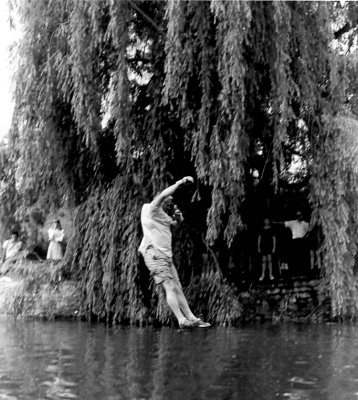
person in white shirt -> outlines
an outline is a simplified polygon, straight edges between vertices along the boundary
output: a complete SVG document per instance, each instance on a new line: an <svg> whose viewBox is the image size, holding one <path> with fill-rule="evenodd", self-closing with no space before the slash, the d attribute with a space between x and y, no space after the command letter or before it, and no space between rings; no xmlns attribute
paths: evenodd
<svg viewBox="0 0 358 400"><path fill-rule="evenodd" d="M309 223L303 220L303 215L301 211L297 211L295 220L286 221L282 223L286 228L289 228L292 234L292 237L290 249L291 269L296 270L294 273L298 274L302 273L304 268L307 261L305 258L308 253L308 246L306 242L306 236L309 231ZM286 263L282 269L287 269L287 265Z"/></svg>
<svg viewBox="0 0 358 400"><path fill-rule="evenodd" d="M56 260L54 261L61 260L63 257L63 250L62 243L64 239L65 234L63 228L62 230L61 224L59 220L55 220L52 225L48 230L49 240L50 241L47 253L47 257L45 257L49 260Z"/></svg>
<svg viewBox="0 0 358 400"><path fill-rule="evenodd" d="M150 272L156 284L161 284L165 290L167 303L177 319L180 328L185 328L196 327L205 328L211 325L203 321L195 316L191 311L182 289L172 257L172 234L171 229L183 221L183 216L178 208L173 202L172 196L179 187L187 183L193 183L193 177L187 176L167 188L154 198L152 202L143 205L141 213L141 222L143 233L143 238L140 245L139 250L143 257L146 265Z"/></svg>
<svg viewBox="0 0 358 400"><path fill-rule="evenodd" d="M9 261L7 260L15 259L17 255L21 252L23 244L21 240L19 240L19 233L15 230L11 232L11 238L7 240L3 243L3 253L2 262Z"/></svg>
<svg viewBox="0 0 358 400"><path fill-rule="evenodd" d="M292 238L293 240L297 239L301 239L304 238L309 230L309 225L305 220L304 222L302 214L299 210L296 214L296 220L293 220L284 222L285 227L286 227L290 229L292 233Z"/></svg>

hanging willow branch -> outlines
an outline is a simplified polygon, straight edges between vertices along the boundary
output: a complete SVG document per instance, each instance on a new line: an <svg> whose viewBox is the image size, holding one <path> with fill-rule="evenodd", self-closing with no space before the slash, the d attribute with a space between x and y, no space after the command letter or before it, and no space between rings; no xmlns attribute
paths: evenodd
<svg viewBox="0 0 358 400"><path fill-rule="evenodd" d="M19 201L18 210L38 203L47 210L71 200L78 213L68 261L81 282L83 306L97 315L124 321L144 321L148 312L158 316L163 307L160 296L156 310L145 311L137 248L141 235L139 220L140 207L166 185L185 174L196 176L197 191L191 203L181 195L187 226L176 247L180 273L183 277L201 275L201 236L222 252L224 261L230 255L227 247L237 235L246 219L264 213L250 204L254 169L262 175L261 183L273 196L288 169L294 154L299 153L308 165L307 173L311 174L311 201L315 217L322 225L325 237L325 271L331 294L333 315L355 314L356 294L352 263L355 254L354 235L357 198L355 178L357 147L348 145L356 126L355 60L342 59L332 46L332 20L354 21L355 2L342 7L326 2L179 1L95 0L91 1L59 0L15 1L11 4L20 17L24 33L17 50L19 62L15 76L15 109L11 140L11 156L14 161L13 188ZM214 308L220 290L229 297L227 304L236 304L223 278L212 277L210 297L213 302L208 314L218 321L227 321L223 308ZM153 300L157 294L150 289L149 297ZM169 322L165 312L161 322Z"/></svg>

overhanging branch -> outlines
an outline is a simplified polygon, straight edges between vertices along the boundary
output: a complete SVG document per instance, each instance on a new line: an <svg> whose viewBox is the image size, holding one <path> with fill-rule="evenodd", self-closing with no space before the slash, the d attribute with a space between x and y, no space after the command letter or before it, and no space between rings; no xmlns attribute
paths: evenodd
<svg viewBox="0 0 358 400"><path fill-rule="evenodd" d="M128 0L128 3L139 13L161 34L162 34L162 32L158 25L154 22L154 20L150 17L136 4L131 0Z"/></svg>

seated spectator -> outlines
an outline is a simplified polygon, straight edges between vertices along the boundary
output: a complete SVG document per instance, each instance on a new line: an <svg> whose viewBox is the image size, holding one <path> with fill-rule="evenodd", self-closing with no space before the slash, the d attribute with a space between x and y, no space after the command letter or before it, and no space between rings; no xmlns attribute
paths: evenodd
<svg viewBox="0 0 358 400"><path fill-rule="evenodd" d="M261 256L262 266L262 272L259 280L261 281L265 278L266 267L268 267L269 273L269 279L274 281L274 277L272 271L272 258L275 253L276 249L276 238L271 226L270 219L266 218L265 217L262 230L258 237L258 252Z"/></svg>
<svg viewBox="0 0 358 400"><path fill-rule="evenodd" d="M3 250L4 250L2 258L2 262L15 259L20 253L22 249L23 244L21 240L19 238L19 233L15 230L14 229L11 233L11 238L7 240L3 243Z"/></svg>
<svg viewBox="0 0 358 400"><path fill-rule="evenodd" d="M50 241L47 253L47 257L45 257L49 260L61 260L63 257L63 250L62 243L64 239L64 231L61 226L61 224L59 220L55 220L52 226L48 229L49 241Z"/></svg>

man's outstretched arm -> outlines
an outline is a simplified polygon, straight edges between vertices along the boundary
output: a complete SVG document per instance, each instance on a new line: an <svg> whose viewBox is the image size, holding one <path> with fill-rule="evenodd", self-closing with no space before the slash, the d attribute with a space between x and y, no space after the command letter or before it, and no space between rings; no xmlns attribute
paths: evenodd
<svg viewBox="0 0 358 400"><path fill-rule="evenodd" d="M178 188L182 185L186 183L193 183L194 179L190 176L186 176L181 179L174 184L165 189L158 195L153 199L152 204L155 207L160 207L165 199L168 197L173 195Z"/></svg>

